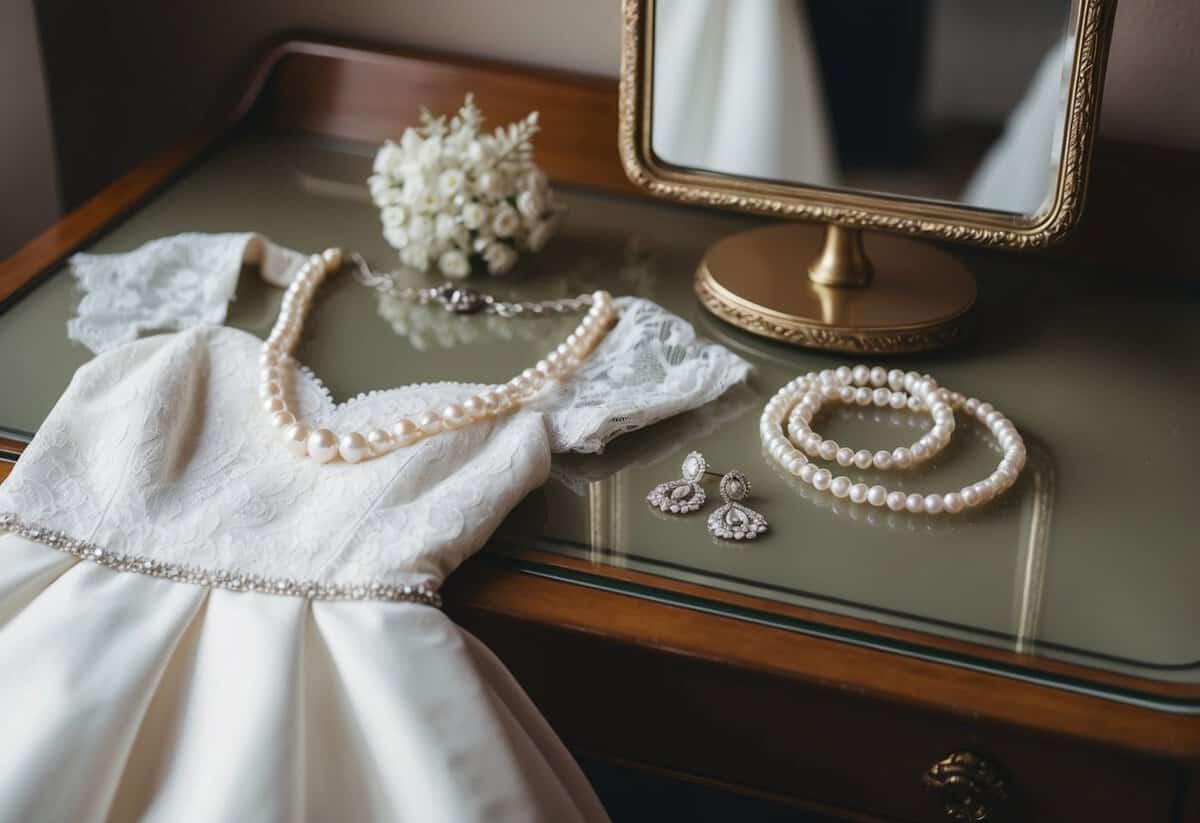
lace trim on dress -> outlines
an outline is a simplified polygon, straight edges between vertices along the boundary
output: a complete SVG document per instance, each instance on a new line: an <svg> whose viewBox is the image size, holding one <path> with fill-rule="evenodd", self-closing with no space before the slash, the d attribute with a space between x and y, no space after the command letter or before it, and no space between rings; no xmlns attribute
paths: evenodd
<svg viewBox="0 0 1200 823"><path fill-rule="evenodd" d="M206 235L187 232L150 242L131 252L116 254L76 254L70 258L69 266L83 293L76 316L68 321L68 338L77 341L97 354L137 338L140 332L152 330L180 330L198 325L221 325L225 320L228 303L234 298L239 274L244 263L258 263L262 278L273 284L286 287L306 257L252 233Z"/></svg>
<svg viewBox="0 0 1200 823"><path fill-rule="evenodd" d="M552 452L598 453L614 438L710 403L747 378L751 365L725 347L702 340L687 321L644 298L621 297L615 301L620 319L570 380L553 382L527 406L547 414Z"/></svg>
<svg viewBox="0 0 1200 823"><path fill-rule="evenodd" d="M315 600L372 600L398 602L413 602L438 607L442 604L440 594L425 586L397 585L374 582L369 583L331 584L285 578L274 578L243 574L235 571L216 571L162 562L143 556L122 554L50 529L23 522L14 513L0 513L0 529L71 555L118 571L138 573L173 581L242 592L250 591L266 594L304 597Z"/></svg>

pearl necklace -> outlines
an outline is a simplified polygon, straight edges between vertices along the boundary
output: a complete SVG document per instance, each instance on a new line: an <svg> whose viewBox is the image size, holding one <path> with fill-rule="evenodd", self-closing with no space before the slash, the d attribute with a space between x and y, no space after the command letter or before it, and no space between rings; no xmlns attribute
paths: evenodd
<svg viewBox="0 0 1200 823"><path fill-rule="evenodd" d="M311 429L296 417L289 402L288 380L296 371L293 355L315 292L327 275L341 269L344 255L340 249L332 248L307 260L283 296L279 315L260 355L260 397L271 424L281 430L285 444L295 455L327 463L339 458L350 464L381 455L424 438L511 413L540 392L548 382L568 378L590 354L617 318L610 294L602 290L575 298L534 303L501 303L490 296L448 284L436 289L392 289L390 278L372 274L360 256L354 256L362 283L390 292L394 296L423 303L437 302L454 314L488 312L507 317L576 311L588 306L587 314L565 341L543 359L505 383L438 410L429 410L413 419L401 418L388 429L378 428L365 433L349 432L340 435L326 428Z"/></svg>
<svg viewBox="0 0 1200 823"><path fill-rule="evenodd" d="M788 383L768 402L760 419L760 436L766 453L789 473L822 492L828 490L835 497L898 511L955 514L990 501L1013 485L1025 463L1026 447L1014 425L990 404L941 388L929 375L861 366L807 373ZM812 464L807 455L862 469L907 468L930 458L947 446L955 428L954 413L957 409L971 415L988 427L1004 451L997 469L987 479L944 494L923 495L891 491L880 485L866 486ZM827 400L931 413L935 425L912 446L886 451L853 450L818 435L808 425Z"/></svg>

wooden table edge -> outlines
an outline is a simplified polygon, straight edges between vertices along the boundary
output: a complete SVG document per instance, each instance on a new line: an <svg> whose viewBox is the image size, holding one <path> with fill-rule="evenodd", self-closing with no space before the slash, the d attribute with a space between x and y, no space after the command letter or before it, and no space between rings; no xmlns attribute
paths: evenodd
<svg viewBox="0 0 1200 823"><path fill-rule="evenodd" d="M1163 703L1162 710L1179 714L1200 713L1200 684L1168 682L1015 651L968 640L962 640L860 617L855 617L678 579L591 561L550 550L514 547L506 540L499 553L519 566L540 567L652 589L677 599L693 599L718 610L728 606L730 613L747 613L750 619L765 622L808 624L837 633L873 638L911 649L916 654L944 655L946 664L953 665L955 660L993 666L1001 674L1042 679L1046 688L1109 688L1115 701Z"/></svg>
<svg viewBox="0 0 1200 823"><path fill-rule="evenodd" d="M446 582L444 596L448 613L472 612L495 615L601 639L608 642L683 656L807 686L850 693L935 712L998 723L1157 757L1200 761L1200 717L1156 710L943 663L868 648L606 590L553 580L494 565L485 554L467 560Z"/></svg>

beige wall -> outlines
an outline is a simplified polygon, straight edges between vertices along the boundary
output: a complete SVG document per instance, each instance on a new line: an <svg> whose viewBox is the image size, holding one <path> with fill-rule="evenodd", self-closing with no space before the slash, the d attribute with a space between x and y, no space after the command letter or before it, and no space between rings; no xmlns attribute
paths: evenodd
<svg viewBox="0 0 1200 823"><path fill-rule="evenodd" d="M311 31L360 41L477 55L533 65L615 76L619 62L620 0L150 0L36 0L53 95L51 110L60 148L63 198L70 206L156 149L194 130L204 115L240 85L266 41L286 31ZM1200 71L1200 4L1194 0L1121 0L1104 112L1104 133L1128 140L1200 148L1200 97L1193 88ZM0 67L0 88L11 103L0 126L0 191L30 199L19 215L5 217L0 233L0 254L6 253L5 241L47 221L54 208L53 174L35 42L31 34L30 0L0 1Z"/></svg>
<svg viewBox="0 0 1200 823"><path fill-rule="evenodd" d="M364 42L474 55L533 65L615 76L619 58L619 4L614 0L258 0L246 3L232 0L88 0L38 0L55 97L54 110L64 161L67 200L73 202L100 182L145 157L150 147L165 145L194 129L206 111L241 84L267 42L285 32L313 32ZM83 157L85 133L94 133L101 123L116 127L102 156Z"/></svg>

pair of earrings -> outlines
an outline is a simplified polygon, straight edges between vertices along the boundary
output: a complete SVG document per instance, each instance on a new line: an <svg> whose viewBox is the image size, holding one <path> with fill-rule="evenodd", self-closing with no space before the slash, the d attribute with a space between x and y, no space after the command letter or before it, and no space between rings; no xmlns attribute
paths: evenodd
<svg viewBox="0 0 1200 823"><path fill-rule="evenodd" d="M719 491L725 503L709 515L706 525L709 532L718 538L730 540L751 540L766 532L769 527L764 516L739 502L747 497L750 491L750 484L743 473L734 469L720 477ZM705 475L719 476L719 472L709 471L706 460L701 453L694 451L687 455L682 464L681 479L660 483L649 492L646 499L651 506L665 513L686 514L697 511L705 504L707 497L701 483Z"/></svg>

